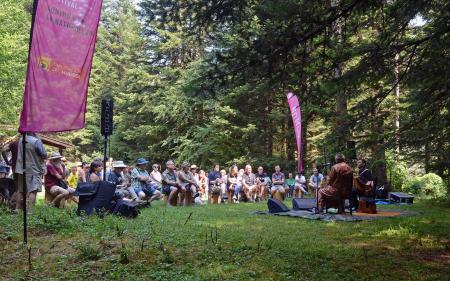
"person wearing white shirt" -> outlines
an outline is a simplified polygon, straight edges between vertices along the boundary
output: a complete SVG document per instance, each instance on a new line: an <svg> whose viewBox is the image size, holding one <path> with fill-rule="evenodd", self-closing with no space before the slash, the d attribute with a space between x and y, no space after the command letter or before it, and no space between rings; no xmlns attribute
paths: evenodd
<svg viewBox="0 0 450 281"><path fill-rule="evenodd" d="M297 174L295 178L294 197L295 198L303 198L304 194L307 193L306 188L306 180L303 174Z"/></svg>

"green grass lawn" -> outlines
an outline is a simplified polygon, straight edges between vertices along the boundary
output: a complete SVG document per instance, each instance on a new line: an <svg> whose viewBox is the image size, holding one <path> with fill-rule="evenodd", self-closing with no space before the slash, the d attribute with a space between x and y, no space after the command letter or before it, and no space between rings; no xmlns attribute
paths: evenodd
<svg viewBox="0 0 450 281"><path fill-rule="evenodd" d="M395 206L419 212L417 216L358 222L329 222L271 216L252 215L253 210L266 210L266 203L217 206L199 206L187 208L165 208L159 201L151 208L145 209L137 219L126 219L110 216L104 218L75 216L74 209L59 210L40 204L30 218L30 238L32 269L27 265L28 252L21 242L22 237L21 216L7 213L4 209L0 211L0 280L214 280L450 280L450 209L438 206L430 201L419 201L412 206Z"/></svg>

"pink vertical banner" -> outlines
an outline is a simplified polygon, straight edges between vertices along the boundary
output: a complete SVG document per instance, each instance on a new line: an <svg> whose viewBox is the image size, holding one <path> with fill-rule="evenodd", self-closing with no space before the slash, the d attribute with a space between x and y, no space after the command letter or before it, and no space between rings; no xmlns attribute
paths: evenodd
<svg viewBox="0 0 450 281"><path fill-rule="evenodd" d="M287 95L288 102L293 122L295 135L297 144L298 158L298 172L301 173L302 171L301 147L302 130L301 115L301 111L298 99L296 95L295 95L291 92L290 91Z"/></svg>
<svg viewBox="0 0 450 281"><path fill-rule="evenodd" d="M25 86L19 132L53 132L74 130L84 128L86 107L87 93L91 68L102 4L102 0L38 0L33 29Z"/></svg>

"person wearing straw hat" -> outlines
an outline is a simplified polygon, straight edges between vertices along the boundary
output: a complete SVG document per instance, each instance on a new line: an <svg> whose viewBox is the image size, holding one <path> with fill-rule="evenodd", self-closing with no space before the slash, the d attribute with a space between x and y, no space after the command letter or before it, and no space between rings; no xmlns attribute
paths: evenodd
<svg viewBox="0 0 450 281"><path fill-rule="evenodd" d="M52 199L50 204L56 207L64 207L66 201L75 191L73 188L69 187L64 177L64 171L62 161L62 156L58 152L54 152L48 159L47 170L44 180L45 191L51 195Z"/></svg>
<svg viewBox="0 0 450 281"><path fill-rule="evenodd" d="M136 193L133 188L129 188L126 181L123 176L123 172L127 166L128 165L125 165L123 161L114 161L112 164L112 170L106 174L107 181L108 181L116 185L116 195L121 198L128 198L134 201L140 201Z"/></svg>

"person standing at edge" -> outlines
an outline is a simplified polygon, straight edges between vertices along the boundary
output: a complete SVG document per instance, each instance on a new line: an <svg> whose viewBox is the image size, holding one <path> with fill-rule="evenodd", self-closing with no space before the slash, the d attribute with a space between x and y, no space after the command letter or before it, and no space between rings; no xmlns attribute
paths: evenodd
<svg viewBox="0 0 450 281"><path fill-rule="evenodd" d="M27 201L29 201L30 213L35 204L36 200L37 192L40 192L42 188L42 179L45 173L46 168L45 164L45 160L47 157L47 153L40 138L34 133L25 133L25 139L26 171L23 167L23 144L22 146L23 137L20 138L17 153L16 169L15 171L18 175L18 188L19 196L17 196L16 207L16 213L19 209L23 209L23 199L22 193L27 192ZM25 178L27 190L24 191L23 185L24 181L23 172L27 173Z"/></svg>

